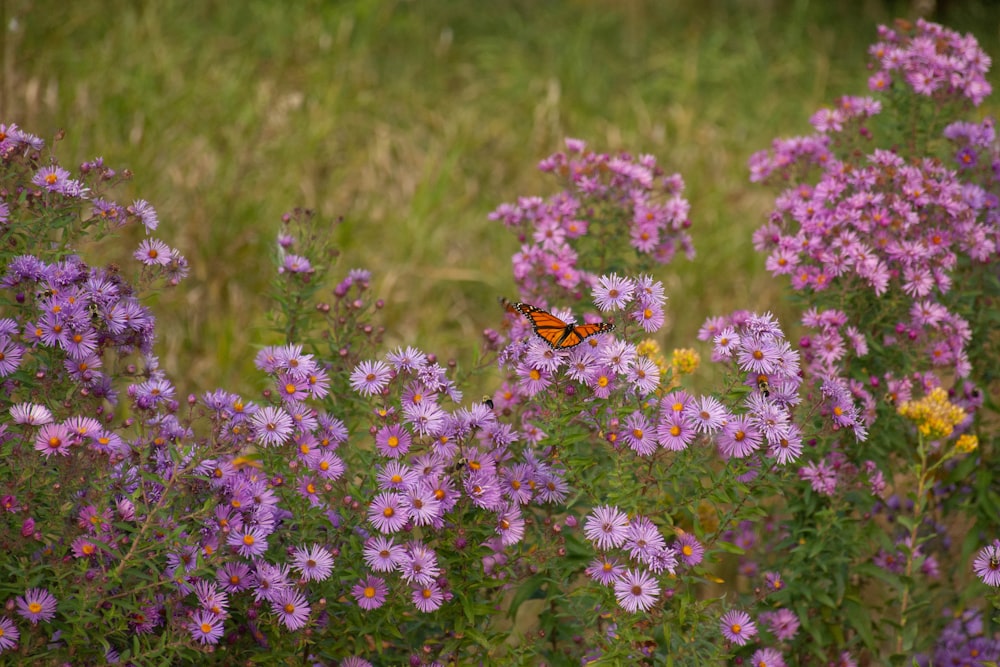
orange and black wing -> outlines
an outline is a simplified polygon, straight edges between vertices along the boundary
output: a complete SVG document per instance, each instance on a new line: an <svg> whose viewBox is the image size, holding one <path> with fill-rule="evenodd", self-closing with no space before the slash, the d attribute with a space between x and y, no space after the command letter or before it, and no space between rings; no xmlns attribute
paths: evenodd
<svg viewBox="0 0 1000 667"><path fill-rule="evenodd" d="M566 333L560 347L565 348L572 347L579 344L589 337L614 330L614 325L610 323L600 322L601 323L586 324L574 327Z"/></svg>
<svg viewBox="0 0 1000 667"><path fill-rule="evenodd" d="M519 303L512 305L530 321L535 334L541 338L552 348L558 350L574 347L590 336L612 330L614 326L608 323L587 324L578 326L568 324L550 313L529 304Z"/></svg>
<svg viewBox="0 0 1000 667"><path fill-rule="evenodd" d="M507 313L516 314L519 312L514 304L504 297L498 297L498 301Z"/></svg>

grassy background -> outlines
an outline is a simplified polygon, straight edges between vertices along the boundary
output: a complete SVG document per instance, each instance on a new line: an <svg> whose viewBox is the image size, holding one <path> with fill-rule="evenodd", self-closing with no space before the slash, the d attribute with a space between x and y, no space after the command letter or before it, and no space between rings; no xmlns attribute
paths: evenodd
<svg viewBox="0 0 1000 667"><path fill-rule="evenodd" d="M279 3L265 0L239 2L0 0L4 32L0 121L15 122L48 140L59 127L68 131L56 154L68 167L97 155L136 174L120 201L143 196L156 206L162 223L157 236L183 251L193 266L189 280L157 300L163 362L183 393L220 386L247 392L258 383L250 362L258 346L270 340L260 296L271 277L269 260L280 214L298 205L316 208L326 222L342 215L347 221L332 232L343 254L338 275L355 266L373 270L375 293L384 298L388 344L407 343L465 362L471 360L481 329L500 323L496 295L513 293L510 259L518 244L499 224L486 221L488 211L523 194L551 195L556 184L535 170L536 161L561 147L565 136L581 137L597 150L653 153L666 168L686 177L698 257L693 263L680 258L659 272L671 295L666 345L690 345L703 318L739 307L781 311L781 282L770 279L750 246L750 235L767 213L772 194L747 183L746 159L776 136L808 133L808 115L841 94L865 94L865 48L874 40L876 25L910 13L910 3L788 0L616 0L452 2L442 0ZM994 3L952 1L933 18L963 32L972 31L991 55L1000 58L1000 8ZM995 113L997 102L990 99L976 114ZM119 253L134 249L137 237L125 240Z"/></svg>

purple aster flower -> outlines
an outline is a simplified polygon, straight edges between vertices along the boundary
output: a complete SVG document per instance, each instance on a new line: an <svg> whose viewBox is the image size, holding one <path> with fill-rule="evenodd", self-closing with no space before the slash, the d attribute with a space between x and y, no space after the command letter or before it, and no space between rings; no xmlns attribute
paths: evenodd
<svg viewBox="0 0 1000 667"><path fill-rule="evenodd" d="M631 279L620 277L616 274L601 276L598 285L593 288L592 295L597 306L601 311L622 310L631 300L636 286Z"/></svg>
<svg viewBox="0 0 1000 667"><path fill-rule="evenodd" d="M378 430L375 436L377 449L383 455L392 458L398 458L404 455L409 449L412 439L408 431L401 424L391 424Z"/></svg>
<svg viewBox="0 0 1000 667"><path fill-rule="evenodd" d="M1000 545L995 542L980 550L975 559L973 564L973 568L977 576L987 585L995 587L1000 586Z"/></svg>
<svg viewBox="0 0 1000 667"><path fill-rule="evenodd" d="M411 372L415 372L427 365L427 355L416 348L408 347L404 350L400 347L394 352L387 354L386 359L388 363L398 371Z"/></svg>
<svg viewBox="0 0 1000 667"><path fill-rule="evenodd" d="M779 572L766 572L764 575L766 588L773 593L781 590L784 588L784 582Z"/></svg>
<svg viewBox="0 0 1000 667"><path fill-rule="evenodd" d="M551 384L552 378L550 371L529 364L526 362L517 365L516 372L519 379L518 386L521 393L528 397L534 396L542 391Z"/></svg>
<svg viewBox="0 0 1000 667"><path fill-rule="evenodd" d="M382 578L374 576L369 576L352 587L352 594L360 607L366 611L379 608L385 602L388 590L386 584Z"/></svg>
<svg viewBox="0 0 1000 667"><path fill-rule="evenodd" d="M713 433L722 428L729 418L728 412L723 404L717 399L711 396L701 396L697 401L693 401L684 407L684 412L693 422L697 431L701 433Z"/></svg>
<svg viewBox="0 0 1000 667"><path fill-rule="evenodd" d="M311 609L305 597L294 588L289 587L276 592L271 601L271 609L285 627L292 631L300 629L308 622Z"/></svg>
<svg viewBox="0 0 1000 667"><path fill-rule="evenodd" d="M658 388L660 380L660 373L659 368L653 361L646 357L640 356L635 359L630 366L627 373L628 380L633 386L637 394L644 396L651 394Z"/></svg>
<svg viewBox="0 0 1000 667"><path fill-rule="evenodd" d="M205 611L210 613L215 616L222 617L226 616L229 603L228 596L226 592L218 590L218 584L212 581L206 580L199 580L194 585L195 593L201 607Z"/></svg>
<svg viewBox="0 0 1000 667"><path fill-rule="evenodd" d="M0 377L5 377L15 372L18 368L22 359L23 353L23 348L6 335L0 336Z"/></svg>
<svg viewBox="0 0 1000 667"><path fill-rule="evenodd" d="M41 621L49 621L55 616L57 599L44 588L33 588L27 590L24 595L16 598L18 613L34 625Z"/></svg>
<svg viewBox="0 0 1000 667"><path fill-rule="evenodd" d="M340 667L373 667L372 663L362 658L355 656L350 656L341 661Z"/></svg>
<svg viewBox="0 0 1000 667"><path fill-rule="evenodd" d="M409 487L404 493L404 501L410 518L415 525L432 525L441 519L441 502L436 497L433 490L430 486L420 483Z"/></svg>
<svg viewBox="0 0 1000 667"><path fill-rule="evenodd" d="M300 572L304 581L321 581L327 579L332 572L334 561L333 557L327 549L317 544L313 544L308 550L304 547L296 548L293 552L293 558L292 567Z"/></svg>
<svg viewBox="0 0 1000 667"><path fill-rule="evenodd" d="M625 569L617 559L609 558L602 556L593 560L586 569L586 574L596 581L606 586L610 585L621 578L625 573Z"/></svg>
<svg viewBox="0 0 1000 667"><path fill-rule="evenodd" d="M414 586L412 592L412 600L419 610L425 613L431 612L439 608L443 603L444 599L444 595L440 587L436 582L432 581L421 585Z"/></svg>
<svg viewBox="0 0 1000 667"><path fill-rule="evenodd" d="M769 445L769 454L776 459L782 465L797 460L802 452L802 437L800 428L795 424L789 424L783 436L776 442Z"/></svg>
<svg viewBox="0 0 1000 667"><path fill-rule="evenodd" d="M757 629L749 614L741 610L734 609L724 614L720 620L720 625L721 631L726 640L738 645L742 646L749 642L750 638L757 634Z"/></svg>
<svg viewBox="0 0 1000 667"><path fill-rule="evenodd" d="M402 529L409 519L405 503L399 494L391 492L383 492L371 501L368 511L368 519L381 533L393 533Z"/></svg>
<svg viewBox="0 0 1000 667"><path fill-rule="evenodd" d="M664 325L665 319L664 309L659 305L652 303L642 303L641 299L637 308L630 313L630 317L635 321L647 332L653 332L657 331Z"/></svg>
<svg viewBox="0 0 1000 667"><path fill-rule="evenodd" d="M77 538L72 542L71 547L72 552L75 558L88 558L97 554L97 548L94 542L85 537L82 536Z"/></svg>
<svg viewBox="0 0 1000 667"><path fill-rule="evenodd" d="M669 451L680 451L686 449L698 434L695 427L684 413L671 412L661 413L661 421L657 424L656 433L657 440L663 448Z"/></svg>
<svg viewBox="0 0 1000 667"><path fill-rule="evenodd" d="M223 618L210 612L202 610L199 610L194 612L187 627L190 632L193 639L202 644L217 644L223 633Z"/></svg>
<svg viewBox="0 0 1000 667"><path fill-rule="evenodd" d="M401 574L406 581L426 584L434 581L440 573L440 569L435 552L418 541L412 541L407 544L404 557L400 565Z"/></svg>
<svg viewBox="0 0 1000 667"><path fill-rule="evenodd" d="M628 538L629 519L625 513L615 507L605 505L597 507L588 515L584 527L585 536L603 550L621 547Z"/></svg>
<svg viewBox="0 0 1000 667"><path fill-rule="evenodd" d="M269 447L283 444L291 435L294 423L290 415L282 407L268 406L256 412L250 419L250 424L253 431L255 440L264 447Z"/></svg>
<svg viewBox="0 0 1000 667"><path fill-rule="evenodd" d="M822 462L817 463L811 462L798 470L799 478L809 482L814 491L823 495L831 496L836 492L838 478L835 470L831 469L826 463Z"/></svg>
<svg viewBox="0 0 1000 667"><path fill-rule="evenodd" d="M160 240L154 239L144 239L140 244L138 248L133 254L134 258L147 266L165 266L171 262L171 250L169 246Z"/></svg>
<svg viewBox="0 0 1000 667"><path fill-rule="evenodd" d="M741 338L737 361L740 369L754 375L763 374L767 375L773 372L775 363L778 357L778 348L770 338L759 336L749 336Z"/></svg>
<svg viewBox="0 0 1000 667"><path fill-rule="evenodd" d="M502 482L496 474L495 470L477 470L471 473L463 479L463 486L468 496L476 506L493 511L498 511L503 507Z"/></svg>
<svg viewBox="0 0 1000 667"><path fill-rule="evenodd" d="M508 546L518 543L523 539L525 530L525 522L518 505L514 503L508 503L505 510L501 512L497 518L496 525L496 531L501 537L501 541L504 546Z"/></svg>
<svg viewBox="0 0 1000 667"><path fill-rule="evenodd" d="M399 568L407 557L404 546L395 544L392 538L388 538L381 536L374 536L367 541L363 550L363 557L366 564L374 570L380 572L387 572Z"/></svg>
<svg viewBox="0 0 1000 667"><path fill-rule="evenodd" d="M415 471L405 463L398 461L391 461L377 469L376 479L381 489L390 490L404 491L418 482L420 478L419 473Z"/></svg>
<svg viewBox="0 0 1000 667"><path fill-rule="evenodd" d="M632 613L649 610L655 602L660 592L655 578L646 571L629 569L614 583L615 595L618 602L624 609Z"/></svg>
<svg viewBox="0 0 1000 667"><path fill-rule="evenodd" d="M46 457L56 454L63 456L68 456L71 439L71 432L65 425L57 424L45 424L40 430L35 439L35 443L34 448Z"/></svg>
<svg viewBox="0 0 1000 667"><path fill-rule="evenodd" d="M323 452L314 461L311 468L316 471L321 478L332 481L340 478L346 470L344 462L335 454L331 452Z"/></svg>
<svg viewBox="0 0 1000 667"><path fill-rule="evenodd" d="M289 254L285 256L281 269L279 269L279 273L304 273L308 274L313 272L313 268L310 262L307 258L293 254Z"/></svg>
<svg viewBox="0 0 1000 667"><path fill-rule="evenodd" d="M355 368L350 377L351 388L366 396L370 396L381 392L388 384L392 376L392 370L383 361L362 361Z"/></svg>
<svg viewBox="0 0 1000 667"><path fill-rule="evenodd" d="M445 425L447 414L432 400L425 400L418 404L411 406L405 406L403 411L407 422L412 425L417 434L423 436L429 435L436 436L441 434L441 428Z"/></svg>
<svg viewBox="0 0 1000 667"><path fill-rule="evenodd" d="M685 532L679 535L675 547L681 561L690 566L694 566L698 564L703 560L704 552L704 548L693 534Z"/></svg>
<svg viewBox="0 0 1000 667"><path fill-rule="evenodd" d="M252 592L255 600L265 600L272 601L282 591L291 587L291 583L288 577L288 568L286 564L274 565L261 560L256 562L256 585Z"/></svg>
<svg viewBox="0 0 1000 667"><path fill-rule="evenodd" d="M672 575L675 574L678 563L676 553L673 545L661 548L649 550L645 556L643 561L655 575L666 571Z"/></svg>
<svg viewBox="0 0 1000 667"><path fill-rule="evenodd" d="M0 653L16 646L20 635L16 626L8 617L0 617Z"/></svg>
<svg viewBox="0 0 1000 667"><path fill-rule="evenodd" d="M761 613L761 619L778 641L787 641L792 639L796 634L800 624L795 613L787 609L778 609L777 611Z"/></svg>
<svg viewBox="0 0 1000 667"><path fill-rule="evenodd" d="M665 548L665 541L658 529L647 517L637 516L628 524L626 540L624 546L633 558L645 562L647 557Z"/></svg>
<svg viewBox="0 0 1000 667"><path fill-rule="evenodd" d="M657 445L654 435L655 429L641 412L635 411L626 420L623 439L626 445L640 456L648 456L655 452Z"/></svg>
<svg viewBox="0 0 1000 667"><path fill-rule="evenodd" d="M44 406L32 403L20 403L11 407L9 411L14 423L32 426L41 426L47 424L51 424L54 420L51 412Z"/></svg>
<svg viewBox="0 0 1000 667"><path fill-rule="evenodd" d="M56 165L49 165L38 170L32 179L32 183L53 192L64 192L66 185L70 180L70 172L63 168Z"/></svg>
<svg viewBox="0 0 1000 667"><path fill-rule="evenodd" d="M246 590L255 583L255 578L247 564L236 561L230 561L223 566L217 573L216 579L222 587L224 591L234 593Z"/></svg>
<svg viewBox="0 0 1000 667"><path fill-rule="evenodd" d="M785 667L786 665L780 652L774 649L768 648L764 648L756 651L752 656L750 660L751 667Z"/></svg>
<svg viewBox="0 0 1000 667"><path fill-rule="evenodd" d="M505 489L504 494L518 504L525 504L530 503L533 493L532 489L535 481L533 477L534 470L531 465L524 463L501 469L500 474L504 482Z"/></svg>
<svg viewBox="0 0 1000 667"><path fill-rule="evenodd" d="M259 556L265 552L268 547L267 534L260 526L244 526L239 530L235 530L230 533L227 539L227 543L234 548L241 556L249 558Z"/></svg>
<svg viewBox="0 0 1000 667"><path fill-rule="evenodd" d="M159 223L157 213L151 204L145 200L140 199L135 201L126 209L128 214L138 217L140 222L145 226L147 232L153 231L157 228Z"/></svg>
<svg viewBox="0 0 1000 667"><path fill-rule="evenodd" d="M748 416L740 415L730 419L725 425L717 438L718 448L724 458L745 458L758 449L763 439L761 433Z"/></svg>

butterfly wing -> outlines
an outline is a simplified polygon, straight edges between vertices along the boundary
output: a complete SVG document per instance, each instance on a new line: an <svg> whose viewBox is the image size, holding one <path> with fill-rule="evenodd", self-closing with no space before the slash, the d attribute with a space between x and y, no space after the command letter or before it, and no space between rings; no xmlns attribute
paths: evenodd
<svg viewBox="0 0 1000 667"><path fill-rule="evenodd" d="M504 297L498 297L498 301L507 313L513 314L517 314L519 312L515 304L511 303L509 300Z"/></svg>
<svg viewBox="0 0 1000 667"><path fill-rule="evenodd" d="M548 312L529 304L519 303L512 305L529 320L536 335L543 339L551 347L557 350L570 348L579 344L587 338L613 329L615 325L608 323L599 323L576 326L567 323Z"/></svg>
<svg viewBox="0 0 1000 667"><path fill-rule="evenodd" d="M560 346L566 348L575 346L581 343L589 337L614 330L614 325L610 323L602 322L599 323L587 324L574 327L567 332Z"/></svg>

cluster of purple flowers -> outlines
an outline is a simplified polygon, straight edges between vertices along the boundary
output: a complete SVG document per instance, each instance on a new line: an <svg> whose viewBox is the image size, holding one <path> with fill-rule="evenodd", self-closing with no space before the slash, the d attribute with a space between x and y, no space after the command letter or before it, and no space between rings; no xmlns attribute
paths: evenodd
<svg viewBox="0 0 1000 667"><path fill-rule="evenodd" d="M505 410L525 402L557 382L563 382L604 399L620 388L644 397L652 394L660 385L660 370L647 356L638 355L635 345L607 333L595 336L570 349L556 350L532 333L529 323L516 312L510 314L510 335L512 342L499 354L499 364L513 370L516 382L505 383L493 398L498 409ZM663 324L665 296L662 283L645 276L634 279L611 275L600 277L592 292L596 304L604 312L624 310L626 333L630 325L637 325L645 332L657 331ZM555 309L553 315L572 321L571 313Z"/></svg>
<svg viewBox="0 0 1000 667"><path fill-rule="evenodd" d="M875 72L869 79L869 87L873 92L890 89L897 77L917 94L940 100L967 98L976 107L993 91L985 76L991 64L991 58L985 53L971 34L963 35L937 24L919 18L914 25L905 22L897 24L897 29L879 25L878 32L879 40L868 49L873 60Z"/></svg>
<svg viewBox="0 0 1000 667"><path fill-rule="evenodd" d="M976 667L994 664L1000 660L1000 639L989 632L980 611L973 609L968 609L961 613L945 610L945 615L952 618L938 637L931 655L917 655L913 661L921 667L929 667L933 665L958 665Z"/></svg>
<svg viewBox="0 0 1000 667"><path fill-rule="evenodd" d="M412 348L398 349L381 360L359 362L350 376L351 387L363 395L381 399L373 411L374 450L381 460L374 469L378 489L367 509L367 519L377 534L367 537L364 560L375 573L397 571L412 589L413 603L423 611L432 611L452 596L432 545L415 539L398 544L392 536L420 525L434 532L444 529L449 513L471 509L488 512L498 540L487 545L496 553L483 566L492 572L503 549L521 541L525 533L524 507L531 503L560 503L568 493L559 468L536 457L529 449L519 453L515 445L521 437L512 427L498 421L493 410L483 402L451 411L441 403L445 398L457 404L463 397L440 365L425 353ZM385 581L374 573L360 581L352 592L363 609L380 607L387 591Z"/></svg>
<svg viewBox="0 0 1000 667"><path fill-rule="evenodd" d="M693 400L674 412L691 420L696 431L714 436L722 458L746 458L766 444L768 454L780 464L795 461L802 453L802 432L792 418L791 411L801 400L799 394L801 381L799 355L785 339L778 322L769 314L760 315L739 311L728 317L709 318L699 331L698 339L713 341L712 361L726 364L737 372L747 389L739 412L731 412L716 398L708 396Z"/></svg>
<svg viewBox="0 0 1000 667"><path fill-rule="evenodd" d="M109 377L102 372L104 350L112 349L122 356L137 350L151 360L155 321L148 309L140 304L117 273L89 267L75 255L51 264L29 255L22 255L11 260L0 283L0 287L13 291L20 302L31 300L37 313L35 319L20 326L5 318L0 335L4 357L0 370L5 376L20 368L27 348L14 340L16 335L31 348L48 348L60 351L64 358L60 371L69 381L83 385L92 395L115 402L116 396Z"/></svg>
<svg viewBox="0 0 1000 667"><path fill-rule="evenodd" d="M696 565L703 559L704 549L692 535L685 533L669 547L656 525L647 517L637 516L630 520L626 514L616 507L604 505L594 508L584 523L584 534L602 553L585 569L589 577L605 586L613 586L618 603L629 612L648 611L660 596L658 576L665 572L674 575L680 561L687 566ZM625 556L619 557L608 552L619 549L627 552L627 558L636 563L638 567L626 569Z"/></svg>
<svg viewBox="0 0 1000 667"><path fill-rule="evenodd" d="M30 588L14 600L8 602L7 609L12 610L16 608L17 614L34 625L52 620L55 616L58 600L47 590L43 588ZM16 647L20 634L19 629L10 618L3 615L0 619L0 653Z"/></svg>
<svg viewBox="0 0 1000 667"><path fill-rule="evenodd" d="M770 252L766 267L775 275L790 275L793 289L819 292L836 287L841 290L869 289L876 298L890 291L912 304L909 316L882 334L884 344L907 344L922 349L933 365L951 367L961 376L968 374L969 364L965 347L970 337L968 323L939 302L952 287L952 273L961 255L983 262L996 252L997 232L977 218L982 205L968 199L956 173L929 159L911 165L889 151L876 150L867 165L851 169L835 161L829 162L817 186L800 185L780 195L770 221L753 236L756 250Z"/></svg>
<svg viewBox="0 0 1000 667"><path fill-rule="evenodd" d="M627 154L611 156L590 151L581 140L567 139L565 152L556 153L540 162L540 171L557 174L568 182L568 189L548 199L524 196L515 204L503 204L489 216L517 231L522 248L513 258L514 275L522 297L533 302L541 300L548 294L571 295L596 284L596 276L579 265L579 245L588 238L601 244L600 252L611 251L609 241L627 236L635 253L651 256L658 263L669 263L679 248L691 257L694 251L690 236L689 203L683 198L684 182L678 173L666 177L653 156L646 155L635 158Z"/></svg>

